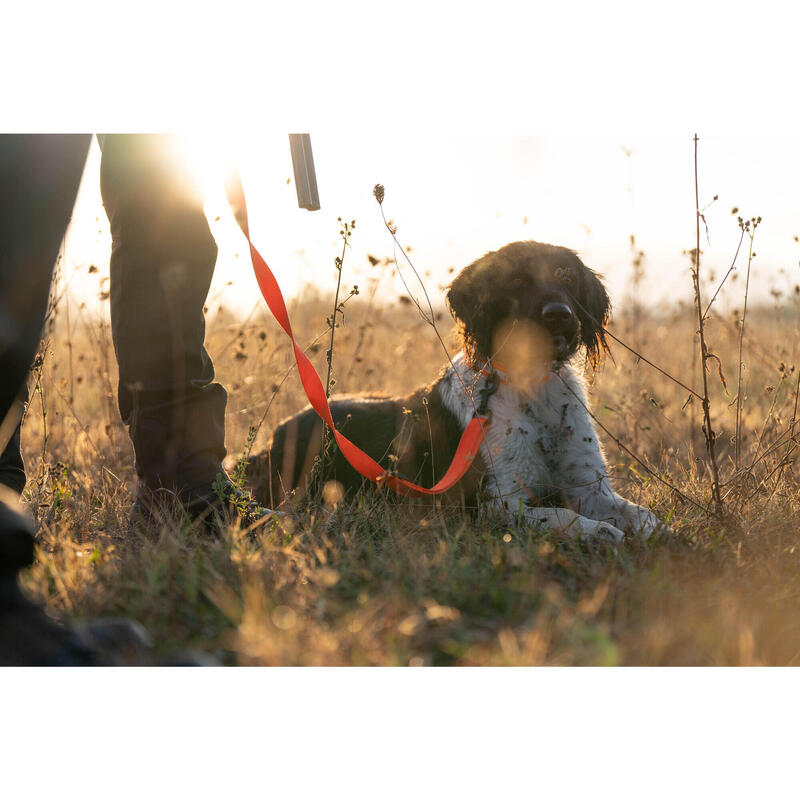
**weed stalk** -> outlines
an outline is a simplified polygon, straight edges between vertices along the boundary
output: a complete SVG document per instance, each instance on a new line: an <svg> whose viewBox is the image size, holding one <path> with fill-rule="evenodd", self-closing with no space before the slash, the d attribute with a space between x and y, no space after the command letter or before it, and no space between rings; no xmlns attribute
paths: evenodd
<svg viewBox="0 0 800 800"><path fill-rule="evenodd" d="M743 347L749 290L749 284L752 260L755 255L753 248L755 229L761 221L761 216L744 222L739 216L738 221L743 234L747 233L750 239L746 278L743 310L739 333L738 378L737 387L735 435L735 464L737 471L740 467L741 453L742 424L743 404L742 386L743 370Z"/></svg>
<svg viewBox="0 0 800 800"><path fill-rule="evenodd" d="M327 322L330 329L330 343L326 354L327 362L327 372L325 388L326 398L330 398L331 390L336 381L332 377L332 368L334 349L335 330L337 326L337 316L343 315L343 304L339 303L344 258L349 241L356 224L355 219L349 222L343 221L339 216L338 221L342 226L339 232L343 242L341 256L335 257L335 265L337 272L337 282L334 299L333 311ZM322 424L322 445L321 456L324 461L326 457L326 451L328 440L328 424ZM355 286L351 294L359 293Z"/></svg>
<svg viewBox="0 0 800 800"><path fill-rule="evenodd" d="M712 497L716 513L721 516L723 510L720 489L719 473L715 451L715 441L716 435L712 427L708 386L707 363L709 356L705 338L704 318L699 275L700 269L700 227L701 213L699 203L698 163L698 135L694 134L694 167L696 210L696 246L692 274L699 327L698 331L701 355L701 369L703 381L703 391L702 404L704 419L703 431L709 458L712 475Z"/></svg>

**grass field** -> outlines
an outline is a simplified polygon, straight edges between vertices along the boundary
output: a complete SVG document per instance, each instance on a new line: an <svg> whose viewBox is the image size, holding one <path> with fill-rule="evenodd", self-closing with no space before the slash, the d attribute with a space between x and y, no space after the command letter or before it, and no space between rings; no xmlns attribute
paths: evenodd
<svg viewBox="0 0 800 800"><path fill-rule="evenodd" d="M799 316L795 296L776 298L776 306L748 311L744 350L742 467L735 470L733 444L739 332L738 313L712 315L707 334L714 359L709 376L725 516L709 514L711 495L700 404L680 387L617 344L591 381L593 398L618 491L668 520L673 533L617 547L582 544L554 534L430 508L422 515L373 490L350 506L322 507L294 524L248 536L233 528L215 540L179 522L150 532L131 526L129 512L135 486L132 451L116 408L116 370L108 325L62 298L35 374L22 439L29 477L26 498L39 523L37 563L23 577L24 588L55 614L78 619L122 615L140 621L154 637L158 658L185 649L203 650L226 664L295 665L677 665L794 664L800 657L800 497L794 458ZM228 395L227 440L231 468L247 445L249 429L256 426L255 451L262 448L275 424L305 403L285 338L260 306L246 322L234 319L211 303L207 345ZM431 379L445 358L431 329L406 302L378 309L370 298L372 283L346 302L344 326L337 329L334 362L335 390L404 392ZM687 303L659 314L620 300L611 332L684 383L701 389L695 319L687 278ZM323 377L330 299L307 295L289 308L298 340L308 344ZM624 443L651 471L618 447L612 437ZM441 330L450 331L450 318L442 311Z"/></svg>

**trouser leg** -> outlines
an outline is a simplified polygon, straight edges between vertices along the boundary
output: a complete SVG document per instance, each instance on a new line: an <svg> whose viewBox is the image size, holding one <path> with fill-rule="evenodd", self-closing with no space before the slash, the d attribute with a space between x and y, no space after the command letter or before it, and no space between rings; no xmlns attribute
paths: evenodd
<svg viewBox="0 0 800 800"><path fill-rule="evenodd" d="M4 418L18 393L39 343L53 269L61 242L72 211L91 136L32 136L0 135L0 376L0 419Z"/></svg>
<svg viewBox="0 0 800 800"><path fill-rule="evenodd" d="M20 449L20 429L11 416L40 339L54 265L73 208L91 137L86 135L0 135L0 377L0 432L5 431L0 442L0 482L19 492L24 486L25 478Z"/></svg>
<svg viewBox="0 0 800 800"><path fill-rule="evenodd" d="M0 377L0 430L22 386L40 339L53 268L73 207L91 136L22 136L0 135ZM70 630L57 625L20 593L16 573L33 562L32 522L28 514L17 505L16 495L0 486L0 664L62 664L79 665L95 663L92 655L76 638ZM11 423L14 432L1 457L10 470L0 482L24 483L19 448L19 425Z"/></svg>
<svg viewBox="0 0 800 800"><path fill-rule="evenodd" d="M214 367L204 346L205 326L203 310L218 253L202 209L202 201L170 153L171 137L143 135L102 135L101 190L112 233L111 278L111 310L112 334L119 366L118 406L132 438L139 475L150 488L164 487L181 490L213 482L224 457L224 417L227 395L223 387L214 381Z"/></svg>

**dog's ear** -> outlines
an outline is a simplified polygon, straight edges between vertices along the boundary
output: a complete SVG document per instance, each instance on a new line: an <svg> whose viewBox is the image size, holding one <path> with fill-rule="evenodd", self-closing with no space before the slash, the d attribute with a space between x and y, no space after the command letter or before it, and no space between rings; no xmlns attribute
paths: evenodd
<svg viewBox="0 0 800 800"><path fill-rule="evenodd" d="M499 320L495 318L497 309L495 298L498 282L489 280L493 272L490 261L494 253L489 253L471 264L460 273L449 286L446 298L452 315L460 326L466 352L470 361L475 362L489 357L491 353L493 331Z"/></svg>
<svg viewBox="0 0 800 800"><path fill-rule="evenodd" d="M611 308L610 298L599 276L589 268L584 268L581 272L579 291L577 314L581 324L581 338L586 349L589 362L593 368L597 366L603 354L609 350L605 334L604 327L610 318Z"/></svg>

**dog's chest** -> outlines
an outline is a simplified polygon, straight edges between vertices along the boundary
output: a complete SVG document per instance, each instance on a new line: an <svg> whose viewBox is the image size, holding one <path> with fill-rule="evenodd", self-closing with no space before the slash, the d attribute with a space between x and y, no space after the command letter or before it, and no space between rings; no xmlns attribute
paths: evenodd
<svg viewBox="0 0 800 800"><path fill-rule="evenodd" d="M554 373L532 391L522 393L504 381L489 398L488 405L492 420L480 451L488 470L495 472L502 484L542 488L553 487L577 466L593 459L589 449L596 446L594 432L580 404L584 394L580 380L567 365L558 374ZM463 429L475 410L454 375L450 372L442 382L441 389L447 407L458 415ZM466 369L463 374L464 383L475 388L477 398L484 377Z"/></svg>
<svg viewBox="0 0 800 800"><path fill-rule="evenodd" d="M485 443L499 472L512 471L517 478L532 483L547 484L556 471L559 455L563 450L564 438L570 436L569 413L569 402L563 402L563 409L554 404L553 392L543 391L537 392L535 397L526 397L504 386L490 401L492 421Z"/></svg>

